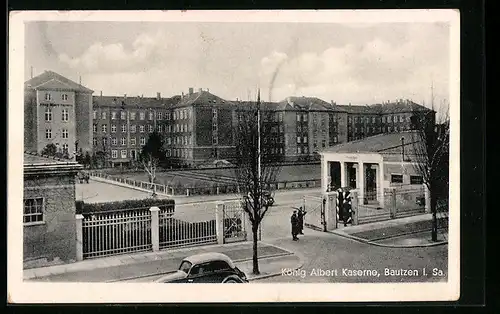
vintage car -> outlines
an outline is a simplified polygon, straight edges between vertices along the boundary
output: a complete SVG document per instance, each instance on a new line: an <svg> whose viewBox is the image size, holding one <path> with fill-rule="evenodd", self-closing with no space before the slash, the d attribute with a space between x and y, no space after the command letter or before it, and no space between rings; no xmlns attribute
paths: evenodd
<svg viewBox="0 0 500 314"><path fill-rule="evenodd" d="M248 281L246 275L234 265L233 261L226 255L221 253L203 253L201 254L193 255L183 259L177 271L171 274L166 275L156 280L157 283L247 283Z"/></svg>

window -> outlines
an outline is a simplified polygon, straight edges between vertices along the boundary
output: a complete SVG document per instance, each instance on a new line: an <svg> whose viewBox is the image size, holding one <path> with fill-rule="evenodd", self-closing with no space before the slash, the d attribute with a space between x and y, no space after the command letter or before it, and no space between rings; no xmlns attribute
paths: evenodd
<svg viewBox="0 0 500 314"><path fill-rule="evenodd" d="M125 133L126 131L126 125L122 125L121 128L122 133Z"/></svg>
<svg viewBox="0 0 500 314"><path fill-rule="evenodd" d="M69 119L69 113L68 109L62 109L62 121L67 122Z"/></svg>
<svg viewBox="0 0 500 314"><path fill-rule="evenodd" d="M112 145L117 145L117 138L114 138L113 136L112 141Z"/></svg>
<svg viewBox="0 0 500 314"><path fill-rule="evenodd" d="M352 122L352 118L350 115L348 118L348 122L351 123Z"/></svg>
<svg viewBox="0 0 500 314"><path fill-rule="evenodd" d="M299 122L301 121L301 116L298 112L296 116L296 121Z"/></svg>
<svg viewBox="0 0 500 314"><path fill-rule="evenodd" d="M212 111L213 115L213 118L216 119L217 119L217 109L213 109Z"/></svg>
<svg viewBox="0 0 500 314"><path fill-rule="evenodd" d="M167 138L167 144L170 145L171 145L171 138L169 138L171 137Z"/></svg>
<svg viewBox="0 0 500 314"><path fill-rule="evenodd" d="M136 118L136 112L131 112L130 115L130 120L135 120Z"/></svg>
<svg viewBox="0 0 500 314"><path fill-rule="evenodd" d="M97 125L95 124L93 124L93 132L96 133L97 133Z"/></svg>
<svg viewBox="0 0 500 314"><path fill-rule="evenodd" d="M51 99L51 94L49 93L45 93L45 100L50 101Z"/></svg>
<svg viewBox="0 0 500 314"><path fill-rule="evenodd" d="M163 128L162 125L158 125L157 127L157 131L160 133L163 132Z"/></svg>
<svg viewBox="0 0 500 314"><path fill-rule="evenodd" d="M317 148L317 140L314 140L313 143L313 147L316 148Z"/></svg>
<svg viewBox="0 0 500 314"><path fill-rule="evenodd" d="M121 120L126 120L126 112L125 111L121 111L120 114Z"/></svg>
<svg viewBox="0 0 500 314"><path fill-rule="evenodd" d="M149 125L149 132L152 133L154 129L153 130L153 125Z"/></svg>
<svg viewBox="0 0 500 314"><path fill-rule="evenodd" d="M306 122L308 121L308 115L307 114L303 114L303 121Z"/></svg>
<svg viewBox="0 0 500 314"><path fill-rule="evenodd" d="M157 112L157 118L158 120L162 120L162 112Z"/></svg>
<svg viewBox="0 0 500 314"><path fill-rule="evenodd" d="M399 117L399 121L402 122L404 121L404 119L403 115L400 115Z"/></svg>
<svg viewBox="0 0 500 314"><path fill-rule="evenodd" d="M282 122L283 120L283 113L281 112L278 113L278 118L279 122Z"/></svg>
<svg viewBox="0 0 500 314"><path fill-rule="evenodd" d="M297 127L297 132L300 132L298 133L302 132L302 126L299 124Z"/></svg>
<svg viewBox="0 0 500 314"><path fill-rule="evenodd" d="M419 185L423 184L423 180L422 176L412 176L414 175L410 176L410 184L415 185Z"/></svg>
<svg viewBox="0 0 500 314"><path fill-rule="evenodd" d="M185 116L186 119L189 119L190 117L190 110L188 109L186 109Z"/></svg>
<svg viewBox="0 0 500 314"><path fill-rule="evenodd" d="M297 147L297 154L302 154L302 151L301 147Z"/></svg>
<svg viewBox="0 0 500 314"><path fill-rule="evenodd" d="M116 159L118 156L117 150L112 150L111 153L113 159Z"/></svg>
<svg viewBox="0 0 500 314"><path fill-rule="evenodd" d="M144 133L145 131L145 126L144 125L140 125L140 133Z"/></svg>
<svg viewBox="0 0 500 314"><path fill-rule="evenodd" d="M301 137L297 137L297 143L301 143Z"/></svg>
<svg viewBox="0 0 500 314"><path fill-rule="evenodd" d="M303 143L306 144L307 142L307 137L303 137Z"/></svg>
<svg viewBox="0 0 500 314"><path fill-rule="evenodd" d="M149 113L149 120L153 120L153 113L151 110Z"/></svg>
<svg viewBox="0 0 500 314"><path fill-rule="evenodd" d="M304 154L308 154L309 151L307 146L305 148L304 146L303 152L304 150Z"/></svg>
<svg viewBox="0 0 500 314"><path fill-rule="evenodd" d="M127 158L127 150L121 150L121 158Z"/></svg>
<svg viewBox="0 0 500 314"><path fill-rule="evenodd" d="M167 130L168 133L171 133L172 128L171 125L168 125Z"/></svg>
<svg viewBox="0 0 500 314"><path fill-rule="evenodd" d="M391 183L403 183L403 175L399 174L391 174Z"/></svg>
<svg viewBox="0 0 500 314"><path fill-rule="evenodd" d="M68 154L69 152L69 147L67 143L64 143L62 146L63 153Z"/></svg>
<svg viewBox="0 0 500 314"><path fill-rule="evenodd" d="M373 124L376 123L376 118L374 117L372 117L372 122Z"/></svg>
<svg viewBox="0 0 500 314"><path fill-rule="evenodd" d="M136 133L136 125L131 125L130 128L130 132L132 133Z"/></svg>
<svg viewBox="0 0 500 314"><path fill-rule="evenodd" d="M68 99L68 95L66 94L62 94L62 99L63 101L67 101Z"/></svg>
<svg viewBox="0 0 500 314"><path fill-rule="evenodd" d="M43 222L44 208L44 199L42 198L33 198L31 199L24 199L23 223L27 224L39 222Z"/></svg>
<svg viewBox="0 0 500 314"><path fill-rule="evenodd" d="M101 114L101 119L106 119L107 115L106 117L106 113L104 110Z"/></svg>
<svg viewBox="0 0 500 314"><path fill-rule="evenodd" d="M52 121L52 109L49 107L47 107L45 111L45 121L48 122Z"/></svg>
<svg viewBox="0 0 500 314"><path fill-rule="evenodd" d="M66 129L62 129L62 138L64 139L68 139L68 130Z"/></svg>
<svg viewBox="0 0 500 314"><path fill-rule="evenodd" d="M145 120L145 112L140 112L139 114L140 120Z"/></svg>
<svg viewBox="0 0 500 314"><path fill-rule="evenodd" d="M145 145L146 143L145 139L146 138L142 137L140 139L140 145Z"/></svg>
<svg viewBox="0 0 500 314"><path fill-rule="evenodd" d="M131 146L135 146L136 144L136 138L134 137L130 139L130 142Z"/></svg>
<svg viewBox="0 0 500 314"><path fill-rule="evenodd" d="M170 112L166 112L165 114L166 120L170 120L171 117Z"/></svg>
<svg viewBox="0 0 500 314"><path fill-rule="evenodd" d="M338 143L338 137L336 136L333 137L333 142L336 143Z"/></svg>
<svg viewBox="0 0 500 314"><path fill-rule="evenodd" d="M326 140L322 140L322 147L325 148L326 146Z"/></svg>
<svg viewBox="0 0 500 314"><path fill-rule="evenodd" d="M97 138L93 138L93 146L97 146Z"/></svg>
<svg viewBox="0 0 500 314"><path fill-rule="evenodd" d="M103 138L102 141L103 145L106 146L107 144L107 138Z"/></svg>
<svg viewBox="0 0 500 314"><path fill-rule="evenodd" d="M102 125L102 132L105 133L107 132L107 125L103 124L105 125Z"/></svg>
<svg viewBox="0 0 500 314"><path fill-rule="evenodd" d="M111 133L116 133L116 125L111 125Z"/></svg>
<svg viewBox="0 0 500 314"><path fill-rule="evenodd" d="M94 110L93 113L93 118L94 120L97 119L97 111Z"/></svg>
<svg viewBox="0 0 500 314"><path fill-rule="evenodd" d="M177 120L177 111L174 111L173 114L173 120Z"/></svg>
<svg viewBox="0 0 500 314"><path fill-rule="evenodd" d="M51 139L52 137L52 133L51 129L46 129L45 131L45 135L46 139Z"/></svg>
<svg viewBox="0 0 500 314"><path fill-rule="evenodd" d="M280 125L279 128L279 132L282 133L284 132L284 128L283 125Z"/></svg>
<svg viewBox="0 0 500 314"><path fill-rule="evenodd" d="M121 138L121 146L125 146L126 144L126 138Z"/></svg>
<svg viewBox="0 0 500 314"><path fill-rule="evenodd" d="M116 111L112 111L111 114L111 119L114 120L115 120L117 115Z"/></svg>

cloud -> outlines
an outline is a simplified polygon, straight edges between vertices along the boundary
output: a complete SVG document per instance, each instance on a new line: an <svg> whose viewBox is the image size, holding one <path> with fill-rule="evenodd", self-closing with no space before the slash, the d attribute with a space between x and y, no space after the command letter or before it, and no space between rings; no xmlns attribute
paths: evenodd
<svg viewBox="0 0 500 314"><path fill-rule="evenodd" d="M162 33L152 34L141 34L134 40L129 50L120 43L113 43L104 45L103 43L99 42L93 44L79 56L71 57L64 53L59 55L59 60L70 68L89 73L122 73L148 70L153 64L156 65L162 60L162 56L168 49L166 43L162 38Z"/></svg>
<svg viewBox="0 0 500 314"><path fill-rule="evenodd" d="M377 37L365 42L361 43L328 48L321 52L306 52L292 58L284 52L274 51L262 59L261 66L261 84L273 90L267 92L279 100L291 95L302 96L315 96L323 99L346 103L351 102L361 104L392 100L400 98L409 98L419 102L423 100L429 101L431 81L434 81L435 95L442 98L448 98L448 80L447 47L446 38L433 38L428 31L422 32L414 28L408 30L407 39L400 42L389 42Z"/></svg>

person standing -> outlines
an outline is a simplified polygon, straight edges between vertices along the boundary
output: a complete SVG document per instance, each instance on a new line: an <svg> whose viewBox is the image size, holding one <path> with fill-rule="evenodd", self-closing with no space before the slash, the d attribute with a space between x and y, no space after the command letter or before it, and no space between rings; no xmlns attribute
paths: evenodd
<svg viewBox="0 0 500 314"><path fill-rule="evenodd" d="M304 217L306 213L306 212L301 206L298 211L297 218L298 216L298 234L299 234L303 235L304 223Z"/></svg>
<svg viewBox="0 0 500 314"><path fill-rule="evenodd" d="M298 233L298 219L297 210L294 210L292 215L291 218L291 223L292 239L293 241L297 241L298 239L297 235Z"/></svg>

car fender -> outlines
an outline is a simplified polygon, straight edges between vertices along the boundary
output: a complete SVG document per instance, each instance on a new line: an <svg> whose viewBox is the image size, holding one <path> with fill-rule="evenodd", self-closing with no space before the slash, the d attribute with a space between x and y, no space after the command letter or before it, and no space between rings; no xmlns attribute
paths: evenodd
<svg viewBox="0 0 500 314"><path fill-rule="evenodd" d="M227 283L227 281L232 280L234 280L238 282L239 283L243 282L242 281L242 279L235 275L231 275L227 277L221 282L223 283Z"/></svg>

